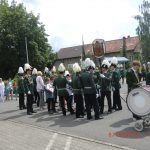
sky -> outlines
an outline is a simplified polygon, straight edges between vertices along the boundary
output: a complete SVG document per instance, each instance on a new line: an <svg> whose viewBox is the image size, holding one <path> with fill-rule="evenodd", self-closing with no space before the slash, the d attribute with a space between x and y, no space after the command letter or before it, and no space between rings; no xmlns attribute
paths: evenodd
<svg viewBox="0 0 150 150"><path fill-rule="evenodd" d="M85 44L92 43L96 39L104 39L105 41L119 39L123 37L132 36L136 36L136 29L138 25L138 21L134 19L134 16L139 14L139 5L141 5L143 0L15 0L19 3L23 2L28 12L32 11L35 15L40 14L40 21L45 25L46 33L49 35L48 40L54 51L58 51L60 48L76 46L82 44L82 34Z"/></svg>

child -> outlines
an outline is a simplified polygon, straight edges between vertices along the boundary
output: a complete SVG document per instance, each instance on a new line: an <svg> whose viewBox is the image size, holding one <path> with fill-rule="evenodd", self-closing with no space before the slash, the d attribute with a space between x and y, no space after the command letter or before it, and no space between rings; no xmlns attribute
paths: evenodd
<svg viewBox="0 0 150 150"><path fill-rule="evenodd" d="M54 89L53 85L54 77L52 76L49 78L47 78L47 83L45 88L46 90L46 100L48 109L48 113L54 113L55 112L55 108L54 95Z"/></svg>
<svg viewBox="0 0 150 150"><path fill-rule="evenodd" d="M11 100L9 99L10 95L10 90L9 86L8 81L6 81L5 86L5 90L6 100Z"/></svg>

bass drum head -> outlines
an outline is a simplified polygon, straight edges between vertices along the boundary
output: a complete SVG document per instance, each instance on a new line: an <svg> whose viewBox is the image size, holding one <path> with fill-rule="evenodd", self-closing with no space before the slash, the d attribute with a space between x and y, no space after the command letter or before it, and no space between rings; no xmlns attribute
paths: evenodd
<svg viewBox="0 0 150 150"><path fill-rule="evenodd" d="M147 91L142 88L137 88L133 90L129 93L129 94L127 98L127 105L130 111L135 114L139 116L144 116L149 114L150 112L150 92Z"/></svg>

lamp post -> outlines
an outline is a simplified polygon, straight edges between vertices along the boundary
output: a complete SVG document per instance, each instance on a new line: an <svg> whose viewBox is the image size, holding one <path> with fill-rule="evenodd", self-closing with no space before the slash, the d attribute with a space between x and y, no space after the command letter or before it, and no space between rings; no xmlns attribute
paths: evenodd
<svg viewBox="0 0 150 150"><path fill-rule="evenodd" d="M25 41L26 51L26 58L28 65L29 63L28 52L27 41L27 37L25 37Z"/></svg>

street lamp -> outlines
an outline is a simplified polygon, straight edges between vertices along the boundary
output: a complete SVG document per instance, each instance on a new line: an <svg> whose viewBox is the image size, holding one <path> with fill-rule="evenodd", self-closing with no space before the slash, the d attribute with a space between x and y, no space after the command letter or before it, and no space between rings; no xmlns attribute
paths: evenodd
<svg viewBox="0 0 150 150"><path fill-rule="evenodd" d="M27 63L29 64L28 52L27 41L27 37L25 37L25 41L26 51L26 55Z"/></svg>

